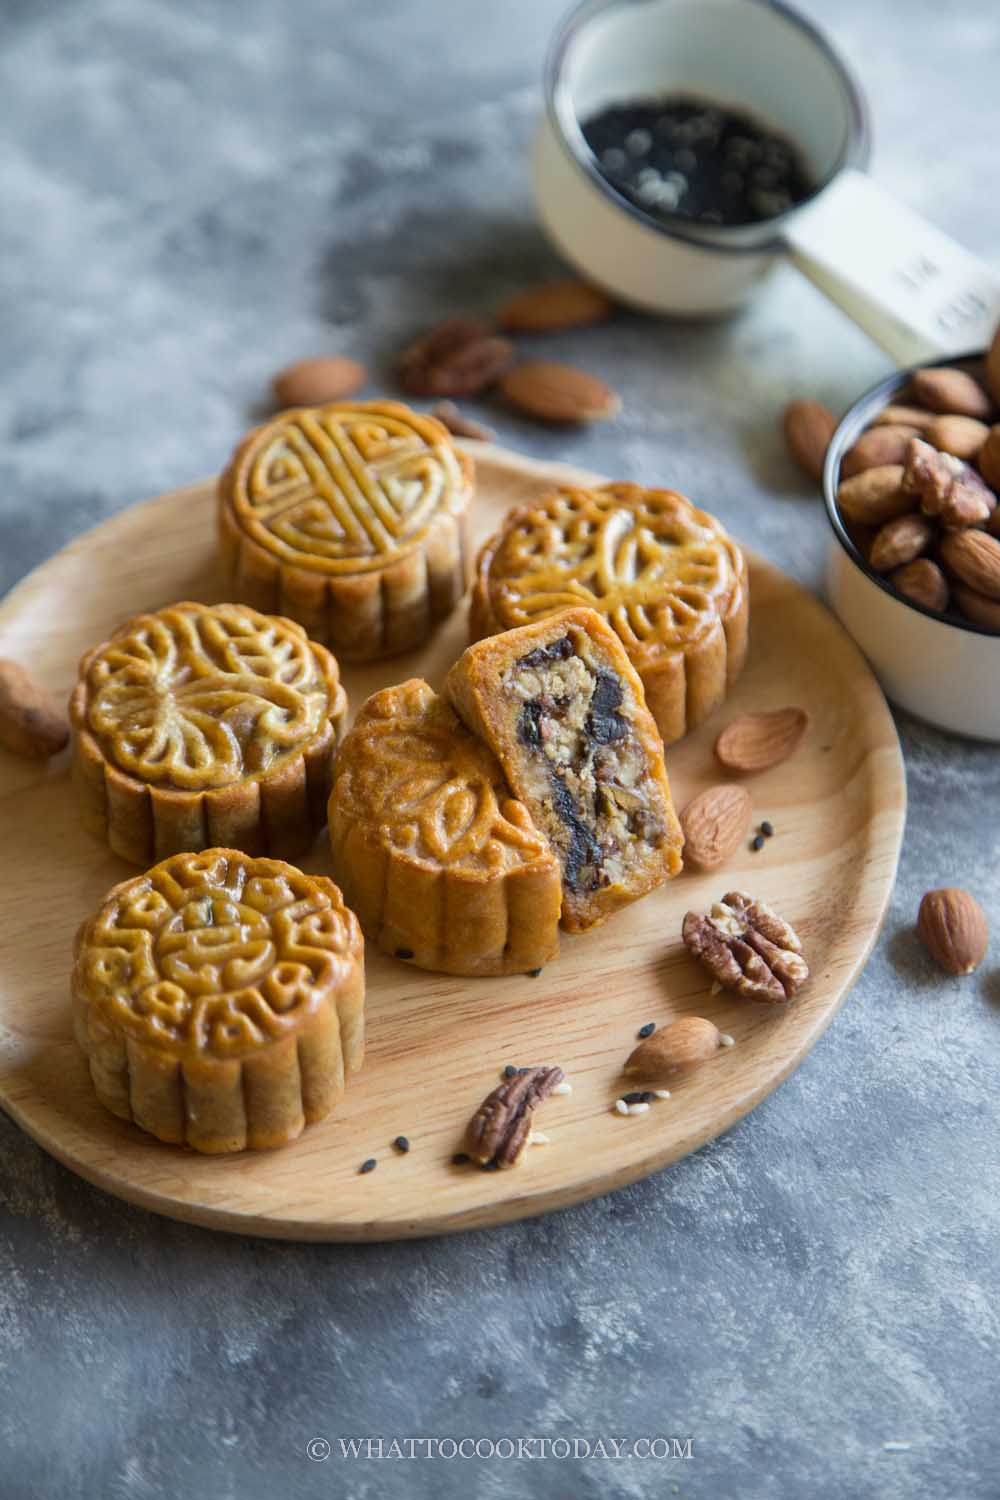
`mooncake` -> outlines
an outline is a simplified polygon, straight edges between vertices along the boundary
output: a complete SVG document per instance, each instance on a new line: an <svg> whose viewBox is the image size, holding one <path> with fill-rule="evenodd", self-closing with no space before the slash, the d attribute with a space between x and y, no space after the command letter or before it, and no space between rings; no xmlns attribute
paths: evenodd
<svg viewBox="0 0 1000 1500"><path fill-rule="evenodd" d="M286 615L302 624L312 639L332 646L345 661L369 660L417 647L460 600L466 584L466 520L474 489L473 465L440 422L393 401L340 403L290 410L245 436L219 482L218 497L221 556L233 596L261 610Z"/></svg>
<svg viewBox="0 0 1000 1500"><path fill-rule="evenodd" d="M324 822L335 748L347 708L336 659L291 620L262 615L243 605L182 603L131 619L83 658L70 704L75 779L84 823L119 855L143 866L174 853L218 846L239 848L251 854L294 855L307 849Z"/></svg>
<svg viewBox="0 0 1000 1500"><path fill-rule="evenodd" d="M363 937L334 882L271 859L255 859L233 849L212 849L196 854L180 853L112 889L95 915L82 926L76 938L72 984L74 1033L86 1056L97 1097L108 1110L162 1140L212 1154L283 1145L330 1112L343 1094L346 1075L361 1067L364 1053Z"/></svg>
<svg viewBox="0 0 1000 1500"><path fill-rule="evenodd" d="M720 705L742 669L746 653L749 611L747 570L743 554L717 520L674 491L642 488L633 484L612 484L595 488L563 487L533 504L515 509L479 552L470 612L472 639L531 623L568 607L587 606L602 614L618 634L643 682L646 700L665 744L676 740L698 725Z"/></svg>
<svg viewBox="0 0 1000 1500"><path fill-rule="evenodd" d="M328 814L334 872L367 936L386 952L427 969L466 975L496 975L535 970L557 955L561 897L560 868L546 838L533 824L526 807L512 796L494 754L462 725L450 706L418 678L376 693L363 706L338 755Z"/></svg>
<svg viewBox="0 0 1000 1500"><path fill-rule="evenodd" d="M672 804L660 737L645 703L642 684L618 636L601 616L589 609L575 609L483 640L469 647L447 675L444 693L468 727L495 752L512 792L527 806L533 822L546 836L560 860L563 887L562 925L571 932L590 928L678 872L683 838Z"/></svg>

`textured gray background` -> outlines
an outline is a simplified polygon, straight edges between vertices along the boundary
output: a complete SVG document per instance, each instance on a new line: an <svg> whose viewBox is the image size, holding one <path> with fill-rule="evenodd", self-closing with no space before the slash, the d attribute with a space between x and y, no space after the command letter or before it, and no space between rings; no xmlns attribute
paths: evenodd
<svg viewBox="0 0 1000 1500"><path fill-rule="evenodd" d="M137 1212L79 1182L0 1118L0 1496L140 1500L155 1496L558 1497L984 1497L998 1494L997 1355L997 956L970 980L943 983L916 946L911 925L923 889L956 880L974 887L998 928L997 755L902 721L912 801L901 875L886 933L849 1005L803 1067L747 1121L687 1161L630 1190L545 1220L445 1241L366 1248L304 1247L229 1239ZM0 7L0 582L6 586L76 533L128 502L215 471L257 408L271 371L304 352L345 351L381 368L404 334L453 309L483 309L555 268L534 224L523 167L543 51L563 0L177 3L151 0L7 0ZM809 585L818 582L825 539L818 505L783 457L774 418L790 394L813 393L839 409L888 366L862 335L787 270L747 316L720 326L680 328L632 317L551 345L610 377L626 403L616 423L567 438L490 412L503 440L524 449L687 490ZM1000 18L995 2L811 0L808 7L851 57L873 98L876 175L987 257L998 235L995 78ZM693 1436L692 1461L307 1460L307 1439L342 1435Z"/></svg>

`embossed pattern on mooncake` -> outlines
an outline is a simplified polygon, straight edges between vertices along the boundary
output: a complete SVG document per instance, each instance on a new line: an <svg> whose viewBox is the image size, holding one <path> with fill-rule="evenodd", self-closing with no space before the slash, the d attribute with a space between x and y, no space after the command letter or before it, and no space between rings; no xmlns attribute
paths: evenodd
<svg viewBox="0 0 1000 1500"><path fill-rule="evenodd" d="M643 680L648 704L666 743L677 738L713 712L740 671L746 651L747 579L743 554L717 521L675 492L616 483L598 488L564 487L533 505L517 508L480 551L470 621L474 639L529 624L569 607L587 606L601 613L615 630Z"/></svg>
<svg viewBox="0 0 1000 1500"><path fill-rule="evenodd" d="M363 1054L363 944L356 921L333 883L274 860L255 860L235 850L215 849L198 854L179 854L115 888L78 935L73 976L76 1035L88 1058L97 1093L106 1107L168 1141L183 1141L207 1152L277 1144L298 1134L305 1121L323 1117L343 1091L344 1071L359 1067Z"/></svg>
<svg viewBox="0 0 1000 1500"><path fill-rule="evenodd" d="M287 411L246 437L219 482L220 546L238 595L258 607L299 619L313 638L329 643L354 659L367 659L416 645L456 603L465 586L465 520L472 493L472 461L457 449L442 424L396 401L339 403Z"/></svg>
<svg viewBox="0 0 1000 1500"><path fill-rule="evenodd" d="M555 955L560 901L559 868L547 841L533 824L524 805L512 797L493 753L462 726L451 708L422 681L414 679L376 694L364 705L339 754L329 813L335 872L366 933L392 954L402 953L423 967L458 973L505 973L536 968Z"/></svg>

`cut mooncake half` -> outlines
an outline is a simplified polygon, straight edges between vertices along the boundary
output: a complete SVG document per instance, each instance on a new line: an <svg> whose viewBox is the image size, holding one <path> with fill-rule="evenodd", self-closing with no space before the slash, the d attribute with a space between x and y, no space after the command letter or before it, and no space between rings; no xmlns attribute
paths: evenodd
<svg viewBox="0 0 1000 1500"><path fill-rule="evenodd" d="M672 803L659 734L645 702L642 684L617 635L600 615L589 609L577 609L479 641L468 648L447 676L444 692L468 727L494 750L509 784L558 854L563 884L562 925L569 931L586 930L673 876L681 867L682 834Z"/></svg>
<svg viewBox="0 0 1000 1500"><path fill-rule="evenodd" d="M338 756L328 813L335 874L366 935L387 953L427 969L466 975L496 975L536 970L557 955L561 896L560 867L544 835L535 828L526 807L512 796L494 754L463 726L450 706L423 681L416 678L377 693L364 704Z"/></svg>

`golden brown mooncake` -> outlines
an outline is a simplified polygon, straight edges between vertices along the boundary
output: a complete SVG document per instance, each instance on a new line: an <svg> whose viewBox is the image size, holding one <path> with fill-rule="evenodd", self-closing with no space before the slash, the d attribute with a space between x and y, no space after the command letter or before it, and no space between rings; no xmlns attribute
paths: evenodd
<svg viewBox="0 0 1000 1500"><path fill-rule="evenodd" d="M364 661L411 649L427 638L433 624L448 615L462 596L466 581L466 522L474 487L473 465L440 422L393 401L339 403L287 411L245 437L218 483L220 550L234 596L261 610L286 615L300 622L312 638L335 648L344 660Z"/></svg>
<svg viewBox="0 0 1000 1500"><path fill-rule="evenodd" d="M345 1075L360 1068L364 1054L364 943L356 920L334 883L275 860L255 859L233 849L212 849L196 854L179 854L111 889L97 913L80 928L75 945L72 990L75 1035L86 1056L98 1098L107 1109L163 1140L211 1154L283 1145L330 1112L344 1092Z"/></svg>
<svg viewBox="0 0 1000 1500"><path fill-rule="evenodd" d="M480 549L470 610L472 639L531 623L568 607L588 606L602 614L617 632L642 680L647 703L665 744L677 740L708 717L721 703L742 669L747 649L749 603L747 570L743 554L717 520L674 491L647 489L631 484L613 484L594 488L564 487L535 503L512 510L501 527Z"/></svg>
<svg viewBox="0 0 1000 1500"><path fill-rule="evenodd" d="M85 827L107 840L114 853L144 866L174 853L219 846L240 848L251 854L294 855L307 849L324 823L335 749L347 708L336 659L291 620L262 615L243 605L182 603L131 619L83 658L70 704L75 778Z"/></svg>
<svg viewBox="0 0 1000 1500"><path fill-rule="evenodd" d="M335 873L367 936L388 953L428 969L464 975L494 975L535 970L557 955L561 893L559 865L544 836L534 827L524 805L512 797L493 753L466 730L448 704L417 678L374 694L363 706L338 755L328 817Z"/></svg>
<svg viewBox="0 0 1000 1500"><path fill-rule="evenodd" d="M562 925L569 931L587 930L671 877L680 869L683 838L671 799L660 736L645 703L642 684L620 640L604 618L590 609L575 609L480 641L467 649L448 674L443 691L467 726L495 752L508 783L559 856L563 885Z"/></svg>

